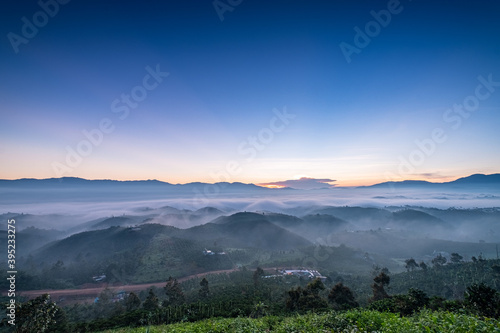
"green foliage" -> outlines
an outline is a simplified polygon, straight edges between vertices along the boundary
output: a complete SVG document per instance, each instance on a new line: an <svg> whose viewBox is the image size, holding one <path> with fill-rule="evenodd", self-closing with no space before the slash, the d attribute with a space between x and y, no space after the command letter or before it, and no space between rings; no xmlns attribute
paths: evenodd
<svg viewBox="0 0 500 333"><path fill-rule="evenodd" d="M167 299L165 300L164 305L181 305L186 302L185 301L185 297L180 285L177 280L178 279L173 279L171 276L167 281L166 285L164 288ZM208 289L208 285L207 283L207 287Z"/></svg>
<svg viewBox="0 0 500 333"><path fill-rule="evenodd" d="M316 279L311 282L307 284L306 288L302 289L300 286L296 288L292 288L288 293L289 297L286 302L286 308L291 311L297 311L302 312L310 310L319 310L324 309L328 307L327 301L319 295L320 291L324 290L325 288L324 284L322 283L320 279Z"/></svg>
<svg viewBox="0 0 500 333"><path fill-rule="evenodd" d="M339 282L331 289L328 296L328 300L332 305L335 310L346 310L360 306L356 301L353 293L348 287L343 285L343 283Z"/></svg>
<svg viewBox="0 0 500 333"><path fill-rule="evenodd" d="M401 317L397 314L363 310L352 310L345 312L328 312L320 314L312 313L305 315L288 317L276 316L269 316L256 319L238 317L233 319L213 318L191 323L182 323L152 327L148 328L150 333L170 332L175 333L210 333L224 333L228 332L255 333L274 332L278 333L303 332L323 333L328 332L367 332L396 333L451 332L458 333L481 332L498 332L500 328L500 322L489 319L483 320L473 316L446 312L438 312L424 311L409 317ZM106 331L106 333L145 333L145 328L128 328L118 330Z"/></svg>
<svg viewBox="0 0 500 333"><path fill-rule="evenodd" d="M140 307L140 300L128 304L129 296L122 302L113 301L112 294L102 294L96 304L74 306L65 308L69 329L59 329L60 332L79 332L100 330L113 327L194 321L217 317L250 317L278 318L280 322L293 312L322 311L328 307L326 299L328 292L320 281L301 280L295 277L263 278L253 270L264 262L275 263L285 260L296 267L304 262L304 257L325 256L329 259L317 263L331 269L317 268L329 278L325 282L330 290L338 282L344 282L350 286L360 302L364 306L370 295L370 277L344 273L340 267L335 267L340 256L345 262L361 254L344 246L336 247L313 246L300 249L277 251L223 248L229 259L239 258L248 262L259 262L249 269L244 268L227 274L214 274L208 276L206 288L196 278L180 283L171 278L168 282L164 293L156 290L157 299L162 306L153 307L148 312ZM387 296L387 284L391 284L390 292L393 296L372 304L369 309L389 312L412 319L424 308L435 310L490 317L498 316L497 308L474 301L474 287L465 302L450 299L463 297L467 287L474 283L487 282L491 289L500 289L499 260L485 260L480 256L475 262L459 262L435 267L419 265L408 272L388 276L388 270L377 267L374 285L382 289ZM146 251L145 263L150 258L159 264L169 254L161 254L161 249L179 243L168 236L163 235L154 239L155 254ZM48 266L47 273L51 270L62 276L70 274L74 266L62 261ZM346 309L356 303L329 300L334 309ZM207 260L216 256L205 256L200 252L192 250L193 262L199 259L211 265ZM108 264L109 271L118 277L125 270L119 265ZM170 303L178 293L182 294L179 302ZM178 253L189 252L189 248L179 247ZM145 300L148 296L146 291L140 294L140 299ZM96 272L109 272L101 266ZM209 297L205 297L208 285L210 279ZM125 254L115 254L124 260ZM84 254L80 260L84 266L85 258ZM190 269L202 267L194 264ZM157 268L151 267L150 275ZM481 301L485 296L475 297ZM477 295L485 292L479 289ZM168 295L167 288L172 294Z"/></svg>
<svg viewBox="0 0 500 333"><path fill-rule="evenodd" d="M419 266L415 260L416 259L411 258L406 260L405 261L405 269L406 267L407 271L411 271L415 270Z"/></svg>
<svg viewBox="0 0 500 333"><path fill-rule="evenodd" d="M496 318L500 317L500 294L495 290L488 286L483 283L479 284L475 284L468 287L465 293L465 304L473 311L479 315L487 317Z"/></svg>
<svg viewBox="0 0 500 333"><path fill-rule="evenodd" d="M151 288L147 297L143 304L143 309L147 311L154 311L158 309L159 307L159 302L158 298L155 294Z"/></svg>
<svg viewBox="0 0 500 333"><path fill-rule="evenodd" d="M210 293L208 280L204 277L200 282L199 297L203 299L206 299L209 295Z"/></svg>
<svg viewBox="0 0 500 333"><path fill-rule="evenodd" d="M106 288L99 295L96 303L93 309L95 318L106 318L112 315L113 313L114 308L113 303L113 299L114 293L110 289Z"/></svg>
<svg viewBox="0 0 500 333"><path fill-rule="evenodd" d="M419 266L422 270L426 271L428 269L428 265L424 262L422 262L424 261L420 262Z"/></svg>
<svg viewBox="0 0 500 333"><path fill-rule="evenodd" d="M414 289L412 288L408 291L407 298L407 302L406 302L408 311L407 309L404 314L407 314L414 313L423 308L429 305L430 299L425 292L422 291L418 289Z"/></svg>
<svg viewBox="0 0 500 333"><path fill-rule="evenodd" d="M428 296L422 291L417 289L410 289L406 295L394 295L389 298L385 298L377 301L370 304L369 309L384 312L388 312L397 313L403 316L408 316L418 312L423 309L430 305L430 300Z"/></svg>
<svg viewBox="0 0 500 333"><path fill-rule="evenodd" d="M55 303L50 300L50 297L47 293L34 299L16 306L16 333L27 333L38 332L42 333L47 331L52 326L56 325L56 319L55 319L57 312L61 310Z"/></svg>
<svg viewBox="0 0 500 333"><path fill-rule="evenodd" d="M257 302L259 303L255 304L254 308L250 315L251 318L260 318L264 316L268 315L268 308L269 308L266 304L262 302Z"/></svg>
<svg viewBox="0 0 500 333"><path fill-rule="evenodd" d="M372 302L378 301L387 298L389 298L389 296L383 287L389 285L390 281L390 277L384 272L383 271L373 279L374 283L372 285L373 297L369 300Z"/></svg>
<svg viewBox="0 0 500 333"><path fill-rule="evenodd" d="M450 261L455 264L462 262L463 258L464 257L457 253L452 253L451 256Z"/></svg>
<svg viewBox="0 0 500 333"><path fill-rule="evenodd" d="M440 254L439 254L434 258L432 259L432 263L435 267L439 267L445 265L447 261L446 257L445 257Z"/></svg>
<svg viewBox="0 0 500 333"><path fill-rule="evenodd" d="M500 275L496 274L494 267L500 264L500 260L486 260L482 259L475 262L464 262L435 267L430 267L425 270L421 269L416 270L410 273L393 274L391 277L391 293L405 293L411 288L419 289L431 296L438 296L447 299L461 299L468 286L475 284L485 283L496 290L500 290Z"/></svg>
<svg viewBox="0 0 500 333"><path fill-rule="evenodd" d="M253 281L255 286L257 286L260 282L261 278L264 274L264 272L262 268L258 266L253 275Z"/></svg>
<svg viewBox="0 0 500 333"><path fill-rule="evenodd" d="M139 308L141 304L141 301L137 295L133 292L130 293L130 294L126 296L124 301L125 303L126 311L131 311L135 310Z"/></svg>

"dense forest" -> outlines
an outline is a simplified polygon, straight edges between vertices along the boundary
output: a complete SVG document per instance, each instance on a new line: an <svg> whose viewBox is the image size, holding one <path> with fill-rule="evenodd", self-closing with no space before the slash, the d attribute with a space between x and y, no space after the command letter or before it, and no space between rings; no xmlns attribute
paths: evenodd
<svg viewBox="0 0 500 333"><path fill-rule="evenodd" d="M344 275L329 271L324 281L293 276L279 276L259 267L251 270L246 268L227 274L209 275L201 279L191 279L181 283L171 277L166 278L164 288L152 288L139 293L130 293L117 298L116 292L110 289L104 290L93 304L76 304L60 307L47 294L22 303L16 309L18 321L17 332L89 332L122 327L134 327L191 322L217 317L226 318L272 318L277 327L289 317L306 314L305 321L313 319L311 312L317 314L316 320L337 323L340 317L358 318L348 324L355 328L358 319L365 316L395 320L387 314L376 315L376 313L391 313L410 318L407 324L414 320L422 320L426 316L443 316L443 312L451 312L468 319L474 318L483 326L493 325L497 327L500 314L500 261L473 257L473 261L464 262L457 253L451 263L438 254L430 265L419 263L411 258L406 260L406 272L393 274L386 268L374 266L370 276ZM2 322L4 328L8 326L6 317ZM429 311L438 311L431 315Z"/></svg>

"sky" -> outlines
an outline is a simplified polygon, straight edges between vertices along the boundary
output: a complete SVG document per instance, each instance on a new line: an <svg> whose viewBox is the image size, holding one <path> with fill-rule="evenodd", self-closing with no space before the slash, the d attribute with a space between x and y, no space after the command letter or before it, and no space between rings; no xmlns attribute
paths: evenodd
<svg viewBox="0 0 500 333"><path fill-rule="evenodd" d="M152 179L175 183L226 181L278 185L301 178L338 186L368 185L389 180L418 179L443 182L476 173L500 172L500 30L499 1L252 1L248 0L120 1L40 0L3 3L0 18L0 179L70 177L125 180Z"/></svg>

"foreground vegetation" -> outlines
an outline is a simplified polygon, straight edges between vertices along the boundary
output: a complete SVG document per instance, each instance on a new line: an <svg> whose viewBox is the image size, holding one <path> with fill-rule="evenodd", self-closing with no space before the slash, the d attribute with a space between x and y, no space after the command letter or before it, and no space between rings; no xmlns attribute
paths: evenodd
<svg viewBox="0 0 500 333"><path fill-rule="evenodd" d="M181 283L171 277L167 279L163 288L152 288L136 294L119 293L119 289L105 289L95 303L89 304L56 305L48 294L29 301L20 299L16 303L16 332L45 332L60 333L95 332L111 329L117 330L112 332L149 332L175 331L184 332L209 332L309 331L313 328L320 331L364 331L441 332L445 331L462 332L482 332L499 331L498 320L500 316L500 261L474 257L471 262L464 262L459 254L453 253L449 262L440 254L427 264L410 259L405 260L407 272L392 275L388 269L374 266L370 275L359 276L326 269L321 271L327 278L313 280L292 275L278 276L271 270L267 272L258 267L254 270L244 268L227 274L210 275L202 279L192 279ZM9 329L7 318L3 317L0 324L0 331ZM335 254L342 254L351 250L342 246L335 249ZM318 247L317 251L328 251L327 247ZM2 302L9 302L6 297Z"/></svg>
<svg viewBox="0 0 500 333"><path fill-rule="evenodd" d="M459 333L482 332L500 332L500 321L491 319L481 319L475 316L448 312L438 312L424 311L409 317L402 317L398 314L368 310L351 310L344 312L338 312L332 311L320 314L312 313L287 317L270 316L256 319L239 317L230 319L221 318L209 319L192 323L181 323L168 325L154 326L146 328L127 328L104 331L106 333L141 333L145 332L154 333L166 332L205 333L247 332L251 333L264 332L281 332L285 333L294 332L406 332L455 332Z"/></svg>
<svg viewBox="0 0 500 333"><path fill-rule="evenodd" d="M110 333L131 332L360 332L500 332L500 292L484 283L475 283L467 287L461 299L446 299L436 295L428 296L423 290L411 288L404 294L389 295L387 291L391 279L384 268L372 279L372 295L365 306L361 307L354 292L341 282L325 284L319 279L307 280L290 277L276 278L263 278L265 272L259 268L253 272L247 271L231 273L235 281L211 289L207 278L200 281L196 299L193 294L186 297L181 284L169 277L162 291L150 289L145 299L131 293L122 300L113 300L110 291L103 292L98 302L90 305L76 305L71 308L60 308L46 294L16 306L16 332L50 332L55 333L76 332L96 332L111 329ZM8 327L5 318L2 322L4 328Z"/></svg>

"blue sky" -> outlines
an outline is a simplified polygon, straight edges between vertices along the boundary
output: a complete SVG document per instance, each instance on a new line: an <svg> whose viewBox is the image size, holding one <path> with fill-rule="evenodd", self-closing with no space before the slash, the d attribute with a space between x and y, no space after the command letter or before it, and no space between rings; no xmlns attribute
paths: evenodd
<svg viewBox="0 0 500 333"><path fill-rule="evenodd" d="M57 13L39 24L37 35L27 38L22 34L25 21L43 20L42 6L35 1L3 4L0 25L0 93L1 107L0 140L1 178L42 178L72 176L96 179L157 179L174 183L229 181L268 183L304 177L336 180L339 185L369 184L390 179L447 180L474 173L495 173L500 169L500 86L478 87L485 81L500 82L500 23L497 18L500 7L497 1L335 1L218 1L232 9L219 15L212 1L70 1L64 4L55 1L40 1ZM388 24L373 23L370 41L347 59L339 45L344 42L355 47L356 27L366 33L366 26L375 21L372 11L382 15L392 8ZM135 108L129 107L127 116L111 107L116 99L123 108L122 94L131 95L133 91L140 100ZM466 116L448 112L453 105L479 101ZM103 137L96 134L94 144L82 133L100 130ZM157 82L150 74L157 70L168 73ZM25 42L13 46L12 38L25 38ZM436 128L441 130L438 141L431 135ZM108 126L105 134L99 126L103 120ZM480 100L475 95L477 89L486 97ZM277 114L290 114L284 122ZM144 88L144 82L155 87L150 90Z"/></svg>

